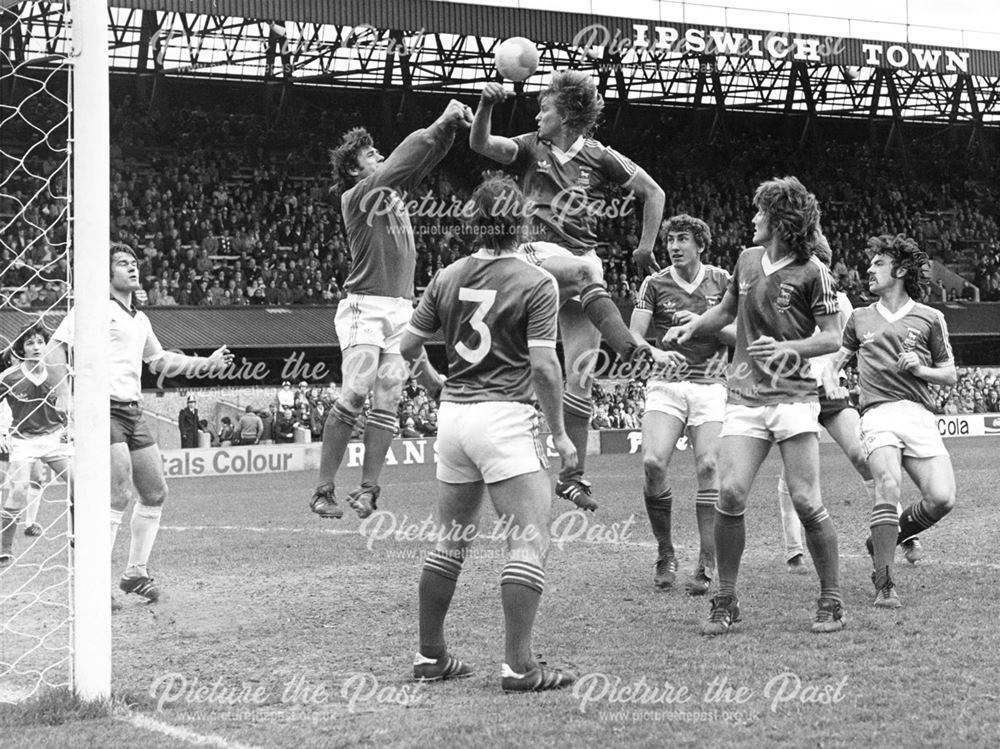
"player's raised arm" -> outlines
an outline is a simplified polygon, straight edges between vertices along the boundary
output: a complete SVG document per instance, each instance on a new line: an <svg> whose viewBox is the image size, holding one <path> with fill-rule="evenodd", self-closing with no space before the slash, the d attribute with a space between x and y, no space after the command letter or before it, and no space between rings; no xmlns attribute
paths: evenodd
<svg viewBox="0 0 1000 749"><path fill-rule="evenodd" d="M488 83L483 89L470 132L470 148L477 153L484 155L502 164L511 164L517 156L518 146L514 140L506 137L491 134L491 116L494 105L503 101L509 95L500 83Z"/></svg>
<svg viewBox="0 0 1000 749"><path fill-rule="evenodd" d="M629 186L643 206L642 231L638 246L633 254L633 259L642 271L649 273L659 271L660 267L656 260L653 252L663 215L665 204L665 193L646 171L640 167L630 182Z"/></svg>
<svg viewBox="0 0 1000 749"><path fill-rule="evenodd" d="M427 173L437 165L450 149L453 143L456 130L460 127L470 127L472 122L472 109L452 98L441 115L429 127L413 132L396 147L379 167L372 178L375 186L405 187L414 186L422 180Z"/></svg>

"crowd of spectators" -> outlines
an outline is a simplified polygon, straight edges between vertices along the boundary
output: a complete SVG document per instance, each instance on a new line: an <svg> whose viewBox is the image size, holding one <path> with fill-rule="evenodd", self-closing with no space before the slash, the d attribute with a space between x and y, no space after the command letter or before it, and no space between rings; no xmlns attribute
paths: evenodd
<svg viewBox="0 0 1000 749"><path fill-rule="evenodd" d="M113 87L110 215L113 236L137 248L149 305L269 305L334 304L339 301L350 260L335 196L330 194L326 150L346 128L366 123L386 152L403 134L434 119L440 100L417 98L388 126L375 102L343 93L339 108L305 97L282 109L280 119L262 117L234 91L215 103L200 89L178 106L152 107ZM722 141L707 143L668 113L635 109L612 128L599 129L597 137L619 148L645 168L665 189L667 213L687 212L707 220L715 239L704 260L728 268L750 238L750 198L758 181L778 174L795 173L820 197L824 228L834 250L833 269L843 288L855 296L863 293L867 237L884 232L904 232L916 238L936 258L967 274L968 287L951 295L1000 302L1000 190L991 176L996 167L943 144L939 139L913 139L906 154L851 140L828 139L821 145L793 146L765 131L733 128ZM42 153L38 173L53 180L14 174L10 185L35 196L0 245L5 287L17 287L11 303L22 308L44 308L65 293L65 235L54 225L64 209L65 167L54 153ZM638 210L601 221L599 235L609 288L622 306L629 306L642 280L630 258L641 229ZM438 269L471 250L453 218L416 215L414 221L418 254L417 286L424 286ZM449 158L416 191L431 195L438 210L466 198L482 170L497 166L479 159L460 141ZM40 235L34 227L54 227Z"/></svg>
<svg viewBox="0 0 1000 749"><path fill-rule="evenodd" d="M277 391L272 401L262 407L247 406L244 413L235 424L231 416L224 416L214 425L203 419L199 419L199 429L209 435L210 446L243 445L271 442L280 444L296 442L296 432L303 430L309 433L311 442L322 441L323 429L327 416L338 394L334 385L316 386L304 381L295 386L286 381ZM412 378L404 388L398 411L399 437L412 438L435 436L437 432L437 405ZM352 438L361 440L371 403L368 398L355 426Z"/></svg>
<svg viewBox="0 0 1000 749"><path fill-rule="evenodd" d="M336 304L350 260L335 199L329 193L325 149L348 127L370 120L356 111L329 111L318 117L304 106L287 110L280 128L267 129L259 116L192 105L151 113L125 95L113 107L112 130L114 143L111 206L114 234L141 250L143 280L153 305L262 304ZM597 136L619 147L656 178L665 191L668 213L687 212L707 219L715 238L705 260L729 268L750 237L750 198L757 182L778 173L796 173L822 200L825 230L834 250L833 269L845 291L860 293L867 263L865 248L869 235L902 231L916 238L940 260L967 270L983 301L1000 295L997 207L1000 192L981 167L956 158L953 151L933 141L911 144L909 162L883 154L865 143L830 141L821 148L794 148L769 134L735 132L722 145L678 138L667 115L646 114ZM604 220L598 232L612 294L627 303L642 281L630 258L640 232L639 212ZM417 285L424 286L438 269L470 250L451 218L414 216L418 254ZM490 167L457 143L458 155L429 177L417 192L432 194L439 209L467 196L481 168ZM436 99L410 107L407 117L396 124L394 138L431 120Z"/></svg>
<svg viewBox="0 0 1000 749"><path fill-rule="evenodd" d="M931 389L935 400L934 413L941 415L984 413L1000 413L1000 370L962 367L958 371L958 381L954 386L944 387L932 385ZM591 429L640 429L645 402L645 383L638 380L616 382L608 381L595 383L593 391L594 411L591 421ZM857 407L860 395L857 372L852 368L847 368L844 373L852 402Z"/></svg>
<svg viewBox="0 0 1000 749"><path fill-rule="evenodd" d="M984 413L1000 413L1000 376L992 372L985 372L978 368L960 368L956 385L946 387L932 386L936 403L935 413L945 415Z"/></svg>

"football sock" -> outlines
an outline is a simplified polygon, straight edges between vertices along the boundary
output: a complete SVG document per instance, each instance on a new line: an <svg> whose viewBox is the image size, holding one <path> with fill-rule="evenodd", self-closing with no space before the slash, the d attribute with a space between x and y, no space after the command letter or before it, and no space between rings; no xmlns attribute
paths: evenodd
<svg viewBox="0 0 1000 749"><path fill-rule="evenodd" d="M123 510L110 509L110 544L112 552L114 547L118 531L123 519Z"/></svg>
<svg viewBox="0 0 1000 749"><path fill-rule="evenodd" d="M508 561L503 568L500 581L502 606L505 618L505 662L516 672L523 672L534 666L534 659L531 653L531 637L534 622L544 587L544 570L539 566L528 562Z"/></svg>
<svg viewBox="0 0 1000 749"><path fill-rule="evenodd" d="M333 405L324 426L320 460L319 476L318 485L333 483L349 443L358 414L348 410L338 399Z"/></svg>
<svg viewBox="0 0 1000 749"><path fill-rule="evenodd" d="M886 569L891 573L896 542L899 527L896 507L887 503L881 503L874 506L871 514L870 527L873 551L873 564L877 573L885 574ZM876 584L880 587L879 582L884 584L884 580L876 580Z"/></svg>
<svg viewBox="0 0 1000 749"><path fill-rule="evenodd" d="M672 494L671 488L667 488L657 496L644 495L645 506L650 522L651 528L658 544L658 552L659 558L674 557L674 549L671 536Z"/></svg>
<svg viewBox="0 0 1000 749"><path fill-rule="evenodd" d="M931 505L924 500L920 500L904 510L899 517L899 533L897 539L897 545L918 535L923 531L931 527L950 512L950 508L940 509L936 506Z"/></svg>
<svg viewBox="0 0 1000 749"><path fill-rule="evenodd" d="M585 313L590 321L601 333L603 338L616 353L624 359L630 359L636 348L637 344L628 327L625 323L619 310L612 300L606 286L602 283L595 283L583 289L580 295L580 299Z"/></svg>
<svg viewBox="0 0 1000 749"><path fill-rule="evenodd" d="M745 521L743 513L736 515L729 515L717 508L714 528L716 552L718 566L717 570L719 587L718 592L719 596L735 596L736 586L741 558L745 547Z"/></svg>
<svg viewBox="0 0 1000 749"><path fill-rule="evenodd" d="M24 511L24 524L26 528L36 523L39 509L42 492L40 485L33 481L29 485L27 497L28 497L27 504Z"/></svg>
<svg viewBox="0 0 1000 749"><path fill-rule="evenodd" d="M128 563L126 574L133 576L137 574L146 575L146 567L159 529L162 512L162 506L148 506L137 503L133 509L131 520L131 543Z"/></svg>
<svg viewBox="0 0 1000 749"><path fill-rule="evenodd" d="M364 444L365 450L362 469L362 484L368 486L376 485L392 440L396 433L397 423L395 415L391 412L385 410L375 409L370 414L366 423L364 434Z"/></svg>
<svg viewBox="0 0 1000 749"><path fill-rule="evenodd" d="M584 472L590 421L592 409L589 397L575 395L564 391L563 398L563 414L565 431L577 450L578 461L575 469L561 468L558 479L565 481L570 479L582 477Z"/></svg>
<svg viewBox="0 0 1000 749"><path fill-rule="evenodd" d="M778 494L785 549L786 562L803 554L805 540L803 527L796 511L786 482L784 472L779 477L777 490Z"/></svg>
<svg viewBox="0 0 1000 749"><path fill-rule="evenodd" d="M435 550L426 557L418 586L419 602L419 630L420 654L425 657L437 659L445 655L444 621L448 611L463 564L463 554L459 552L445 552Z"/></svg>
<svg viewBox="0 0 1000 749"><path fill-rule="evenodd" d="M12 511L4 509L0 511L0 549L4 553L12 553L13 540L17 527L20 511Z"/></svg>
<svg viewBox="0 0 1000 749"><path fill-rule="evenodd" d="M717 489L698 490L696 497L696 517L699 534L700 548L699 563L712 568L715 568L715 544L714 527L716 515L715 511L719 493Z"/></svg>
<svg viewBox="0 0 1000 749"><path fill-rule="evenodd" d="M820 580L821 597L841 601L839 582L839 562L838 541L835 525L824 506L809 514L799 516L805 532L806 543Z"/></svg>

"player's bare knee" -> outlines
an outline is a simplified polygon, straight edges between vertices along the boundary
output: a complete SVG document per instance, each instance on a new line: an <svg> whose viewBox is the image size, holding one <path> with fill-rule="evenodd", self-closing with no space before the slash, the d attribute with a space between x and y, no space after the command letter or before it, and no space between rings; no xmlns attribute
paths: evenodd
<svg viewBox="0 0 1000 749"><path fill-rule="evenodd" d="M168 492L165 484L163 487L153 490L148 490L138 495L138 501L143 505L150 507L159 507L163 505L167 497Z"/></svg>
<svg viewBox="0 0 1000 749"><path fill-rule="evenodd" d="M822 500L818 497L806 496L799 496L791 495L792 503L796 513L801 518L807 518L812 516L823 508Z"/></svg>
<svg viewBox="0 0 1000 749"><path fill-rule="evenodd" d="M742 514L746 510L747 488L734 484L725 484L720 487L719 498L717 504L718 509L725 514L734 515Z"/></svg>
<svg viewBox="0 0 1000 749"><path fill-rule="evenodd" d="M956 491L954 486L939 486L937 487L931 487L929 491L925 491L922 495L922 499L933 506L940 512L947 512L954 508L956 497Z"/></svg>
<svg viewBox="0 0 1000 749"><path fill-rule="evenodd" d="M881 501L894 504L899 500L900 494L900 484L895 476L884 474L874 476L876 492Z"/></svg>
<svg viewBox="0 0 1000 749"><path fill-rule="evenodd" d="M666 476L668 464L666 460L661 456L654 453L643 454L643 464L644 474L647 479L655 482L664 480Z"/></svg>
<svg viewBox="0 0 1000 749"><path fill-rule="evenodd" d="M345 386L340 396L341 400L347 409L353 413L358 413L363 409L368 390L360 390L349 388L345 382Z"/></svg>
<svg viewBox="0 0 1000 749"><path fill-rule="evenodd" d="M712 484L716 482L718 474L716 456L712 454L710 455L696 456L695 461L696 474L701 485Z"/></svg>
<svg viewBox="0 0 1000 749"><path fill-rule="evenodd" d="M399 378L395 378L388 380L379 380L372 394L373 407L379 409L395 413L402 398L402 391L403 379Z"/></svg>

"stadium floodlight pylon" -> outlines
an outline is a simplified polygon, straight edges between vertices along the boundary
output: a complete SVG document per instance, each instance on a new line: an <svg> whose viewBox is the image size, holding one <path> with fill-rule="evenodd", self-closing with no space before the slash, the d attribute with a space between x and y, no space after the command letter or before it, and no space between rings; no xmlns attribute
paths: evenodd
<svg viewBox="0 0 1000 749"><path fill-rule="evenodd" d="M68 485L49 480L39 514L43 535L28 538L18 528L12 564L0 567L0 702L16 702L53 689L71 687L78 696L87 700L109 698L111 672L109 467L108 324L109 168L108 39L106 6L85 0L45 4L45 13L59 13L59 44L32 36L23 20L37 11L32 2L0 7L0 211L0 349L6 348L19 329L39 318L52 331L69 308L75 308L76 334L66 401L74 447L75 523L70 520Z"/></svg>

